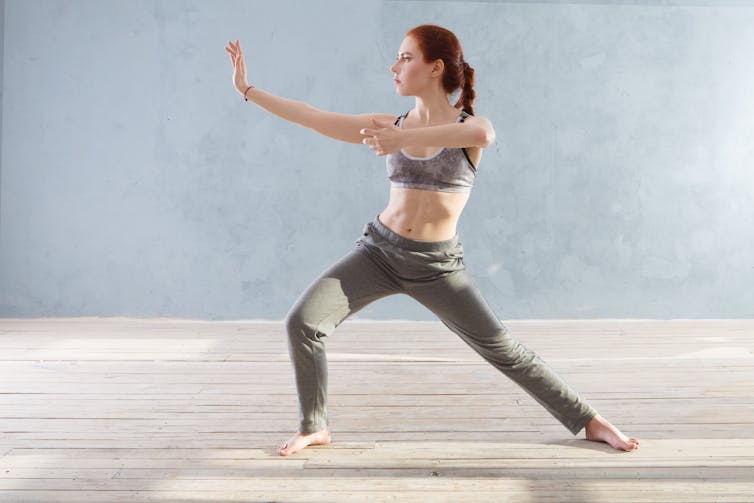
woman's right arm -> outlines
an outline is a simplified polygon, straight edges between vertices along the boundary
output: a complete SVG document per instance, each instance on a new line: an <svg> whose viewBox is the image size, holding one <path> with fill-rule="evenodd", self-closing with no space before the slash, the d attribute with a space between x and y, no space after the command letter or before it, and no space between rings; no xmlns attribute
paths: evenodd
<svg viewBox="0 0 754 503"><path fill-rule="evenodd" d="M248 90L245 96L248 100L253 102L269 112L285 120L307 127L311 127L312 121L312 115L318 110L304 102L280 97L255 87ZM243 88L238 92L243 93Z"/></svg>
<svg viewBox="0 0 754 503"><path fill-rule="evenodd" d="M390 114L372 113L355 115L324 111L311 106L303 102L277 96L255 87L246 92L245 97L269 112L285 120L313 129L321 134L344 142L361 144L364 136L360 134L361 129L374 127L371 118L394 122L398 117ZM234 45L231 41L225 50L230 53L234 69L233 80L236 88L242 95L249 86L246 75L245 61L238 39Z"/></svg>
<svg viewBox="0 0 754 503"><path fill-rule="evenodd" d="M235 44L230 40L225 49L230 55L233 72L233 82L235 87L244 97L270 112L286 120L308 127L308 118L314 109L305 103L276 96L256 88L249 89L244 54L237 39Z"/></svg>

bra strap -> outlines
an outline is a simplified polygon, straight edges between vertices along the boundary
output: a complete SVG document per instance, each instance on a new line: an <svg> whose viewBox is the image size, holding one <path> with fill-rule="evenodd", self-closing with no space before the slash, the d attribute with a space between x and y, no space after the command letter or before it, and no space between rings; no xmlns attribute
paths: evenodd
<svg viewBox="0 0 754 503"><path fill-rule="evenodd" d="M398 116L398 117L394 123L394 125L398 126L401 121L401 119L405 118L408 115L409 111L407 111L407 112L403 114Z"/></svg>

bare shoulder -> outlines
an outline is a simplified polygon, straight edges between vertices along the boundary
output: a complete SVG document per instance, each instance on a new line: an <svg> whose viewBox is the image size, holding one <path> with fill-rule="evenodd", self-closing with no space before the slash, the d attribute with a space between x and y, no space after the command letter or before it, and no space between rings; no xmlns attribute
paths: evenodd
<svg viewBox="0 0 754 503"><path fill-rule="evenodd" d="M481 146L467 147L466 148L467 153L475 168L478 169L482 156L484 148L488 147L494 141L495 133L491 122L486 116L470 115L464 119L464 123L467 123L482 126L488 133L488 137L491 133L492 141L491 143L483 147Z"/></svg>
<svg viewBox="0 0 754 503"><path fill-rule="evenodd" d="M472 115L468 115L464 120L464 122L478 124L488 126L492 129L492 123L488 118L484 116Z"/></svg>
<svg viewBox="0 0 754 503"><path fill-rule="evenodd" d="M464 119L465 123L473 124L485 130L488 141L487 145L477 148L485 148L489 146L494 142L496 137L494 128L491 122L487 117L483 116L474 116L470 115Z"/></svg>

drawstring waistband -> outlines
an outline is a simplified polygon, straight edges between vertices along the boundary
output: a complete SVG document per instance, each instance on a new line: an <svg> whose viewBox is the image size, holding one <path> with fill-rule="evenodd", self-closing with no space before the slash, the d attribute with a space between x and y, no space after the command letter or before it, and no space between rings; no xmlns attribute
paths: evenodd
<svg viewBox="0 0 754 503"><path fill-rule="evenodd" d="M401 248L417 251L444 251L456 248L459 244L460 237L457 232L454 237L447 240L437 241L420 241L409 239L398 234L386 227L379 219L379 214L373 220L365 225L364 232L367 232L370 227L382 238L394 245Z"/></svg>

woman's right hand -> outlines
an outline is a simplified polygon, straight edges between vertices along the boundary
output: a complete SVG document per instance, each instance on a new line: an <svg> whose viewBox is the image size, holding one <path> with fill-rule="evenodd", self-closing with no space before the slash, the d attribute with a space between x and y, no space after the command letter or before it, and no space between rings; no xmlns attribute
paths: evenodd
<svg viewBox="0 0 754 503"><path fill-rule="evenodd" d="M239 93L243 93L249 86L247 79L244 57L238 40L237 39L235 44L229 40L228 46L225 47L225 50L230 53L232 65L234 69L233 76L233 81L234 85L239 92Z"/></svg>

